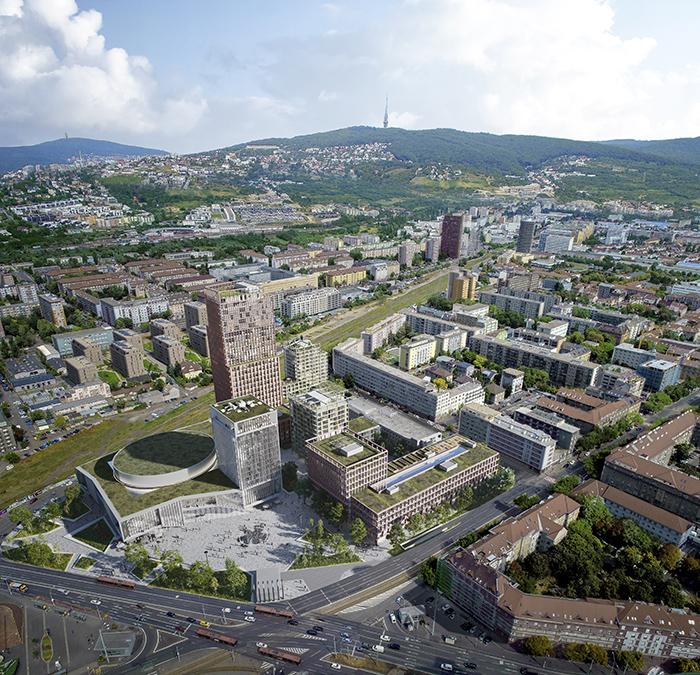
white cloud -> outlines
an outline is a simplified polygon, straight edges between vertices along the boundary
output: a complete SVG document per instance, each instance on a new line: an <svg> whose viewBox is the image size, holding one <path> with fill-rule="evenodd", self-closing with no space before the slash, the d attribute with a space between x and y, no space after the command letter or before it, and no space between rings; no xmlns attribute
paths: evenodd
<svg viewBox="0 0 700 675"><path fill-rule="evenodd" d="M412 129L417 128L420 116L410 112L390 112L389 117L389 127L398 127L408 129Z"/></svg>
<svg viewBox="0 0 700 675"><path fill-rule="evenodd" d="M41 140L62 134L64 130L73 135L92 135L120 139L145 140L150 136L163 137L192 130L206 109L206 101L194 90L183 96L169 97L161 95L146 58L131 55L121 48L107 48L101 31L102 15L94 10L81 11L73 0L0 0L0 109L6 134L11 133L13 138L3 138L4 142L23 142Z"/></svg>

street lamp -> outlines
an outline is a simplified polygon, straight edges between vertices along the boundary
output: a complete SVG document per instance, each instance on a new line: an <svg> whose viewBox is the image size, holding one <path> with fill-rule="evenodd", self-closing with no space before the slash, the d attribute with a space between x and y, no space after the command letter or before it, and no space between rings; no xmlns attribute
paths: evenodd
<svg viewBox="0 0 700 675"><path fill-rule="evenodd" d="M208 550L205 550L204 552L207 565L209 565L208 552Z"/></svg>

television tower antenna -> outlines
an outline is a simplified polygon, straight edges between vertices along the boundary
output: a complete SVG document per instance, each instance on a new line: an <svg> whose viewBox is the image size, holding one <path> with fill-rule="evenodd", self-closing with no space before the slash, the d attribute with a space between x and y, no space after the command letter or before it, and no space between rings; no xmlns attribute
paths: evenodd
<svg viewBox="0 0 700 675"><path fill-rule="evenodd" d="M388 94L386 97L385 105L385 109L383 121L383 126L384 128L388 128L389 121L388 110Z"/></svg>

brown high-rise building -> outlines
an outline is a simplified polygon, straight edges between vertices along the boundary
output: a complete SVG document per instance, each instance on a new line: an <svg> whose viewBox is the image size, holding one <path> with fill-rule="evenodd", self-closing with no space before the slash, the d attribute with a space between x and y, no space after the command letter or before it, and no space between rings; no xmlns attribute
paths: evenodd
<svg viewBox="0 0 700 675"><path fill-rule="evenodd" d="M245 396L254 396L272 407L277 407L282 399L280 371L275 338L273 304L272 298L256 290L233 288L206 290L205 295L209 322L207 334L214 382L216 400L220 401Z"/></svg>
<svg viewBox="0 0 700 675"><path fill-rule="evenodd" d="M461 214L448 214L443 217L440 248L440 254L448 258L455 259L459 259L464 227L464 216Z"/></svg>

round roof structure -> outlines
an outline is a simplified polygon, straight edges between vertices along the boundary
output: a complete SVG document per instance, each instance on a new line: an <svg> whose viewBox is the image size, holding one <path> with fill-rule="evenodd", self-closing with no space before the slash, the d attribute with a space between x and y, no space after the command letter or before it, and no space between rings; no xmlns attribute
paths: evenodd
<svg viewBox="0 0 700 675"><path fill-rule="evenodd" d="M206 435L187 432L172 431L152 435L134 441L117 452L111 463L114 477L124 485L139 489L153 489L175 484L195 477L213 468L216 462L216 456L213 439Z"/></svg>

